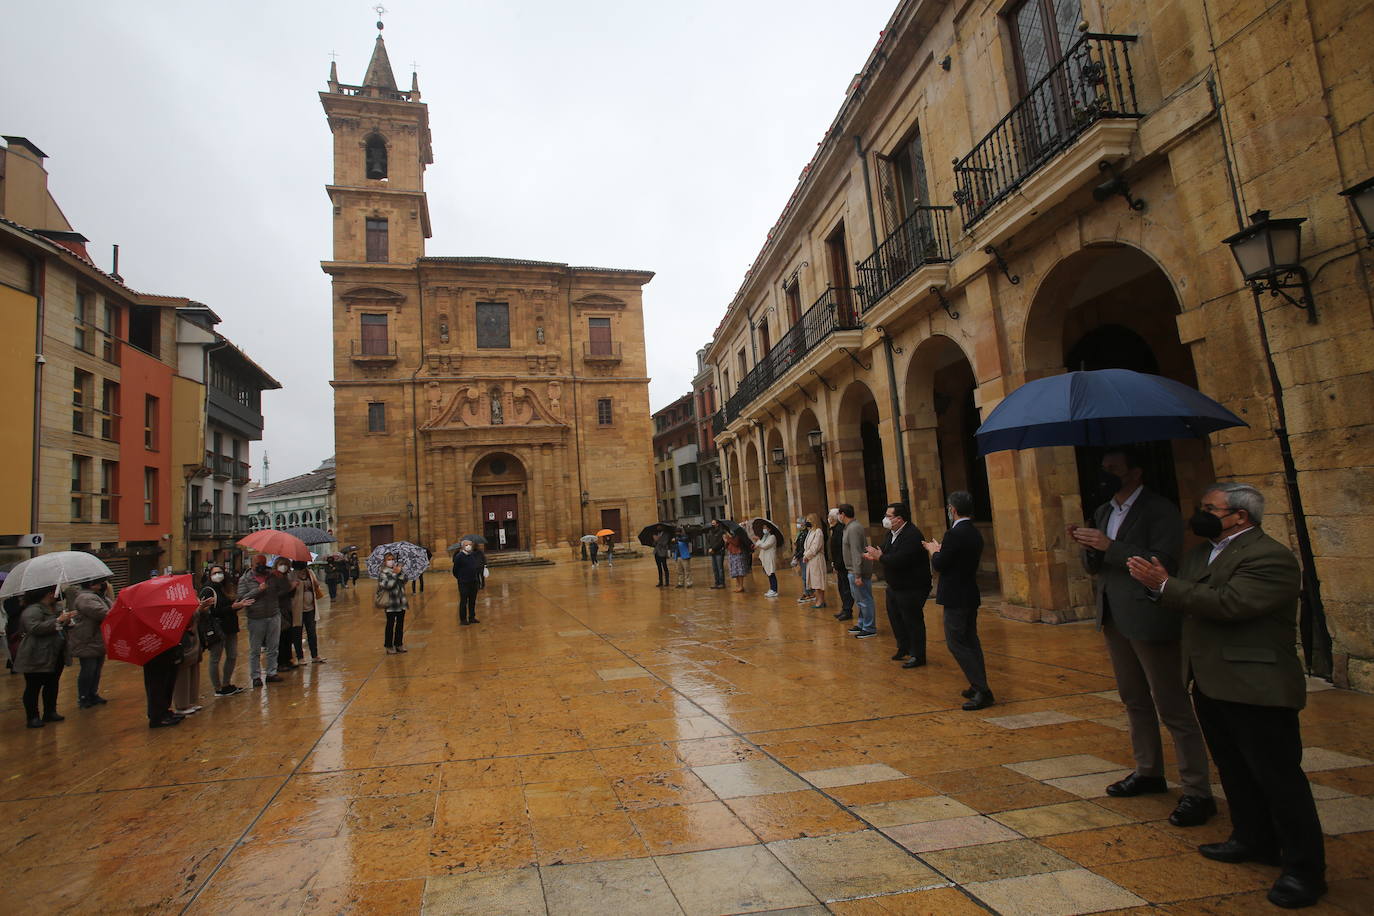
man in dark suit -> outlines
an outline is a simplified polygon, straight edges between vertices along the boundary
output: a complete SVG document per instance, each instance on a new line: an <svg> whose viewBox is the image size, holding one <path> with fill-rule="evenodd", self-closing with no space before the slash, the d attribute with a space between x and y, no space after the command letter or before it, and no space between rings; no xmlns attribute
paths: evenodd
<svg viewBox="0 0 1374 916"><path fill-rule="evenodd" d="M950 652L969 682L969 687L961 693L967 699L961 708L971 711L990 707L995 701L987 681L985 661L977 629L977 612L982 600L976 577L984 545L983 537L971 519L974 508L972 495L961 490L949 494L946 510L950 525L943 542L931 540L923 543L935 571L940 573L936 599L943 608L946 641Z"/></svg>
<svg viewBox="0 0 1374 916"><path fill-rule="evenodd" d="M905 659L902 668L916 668L926 664L926 634L923 607L930 594L932 579L927 555L922 546L923 534L910 520L910 511L905 504L898 502L887 506L883 524L889 533L880 547L869 546L863 555L872 562L881 562L887 586L887 613L897 644L897 651L892 660Z"/></svg>
<svg viewBox="0 0 1374 916"><path fill-rule="evenodd" d="M1182 619L1175 613L1159 607L1149 593L1132 579L1125 562L1132 556L1157 557L1165 569L1174 570L1182 551L1182 524L1176 505L1142 485L1142 461L1133 449L1111 449L1102 458L1103 478L1115 492L1094 514L1094 527L1069 526L1069 535L1084 548L1084 565L1094 576L1098 628L1103 632L1121 699L1127 710L1135 771L1106 788L1108 796L1123 797L1168 792L1159 722L1169 728L1175 747L1183 793L1169 821L1179 827L1203 825L1217 810L1212 796L1205 743L1184 683L1180 676Z"/></svg>
<svg viewBox="0 0 1374 916"><path fill-rule="evenodd" d="M1198 846L1202 856L1228 863L1255 861L1282 865L1282 873L1267 895L1270 901L1287 909L1311 905L1326 891L1323 837L1309 782L1301 768L1302 746L1298 715L1306 700L1304 672L1296 651L1300 567L1289 549L1259 529L1264 509L1264 496L1249 484L1217 483L1209 488L1189 527L1210 541L1188 552L1175 576L1156 558L1132 557L1127 562L1132 577L1158 595L1160 606L1183 615L1182 644L1184 677L1192 682L1197 715L1228 800L1233 829L1228 841Z"/></svg>

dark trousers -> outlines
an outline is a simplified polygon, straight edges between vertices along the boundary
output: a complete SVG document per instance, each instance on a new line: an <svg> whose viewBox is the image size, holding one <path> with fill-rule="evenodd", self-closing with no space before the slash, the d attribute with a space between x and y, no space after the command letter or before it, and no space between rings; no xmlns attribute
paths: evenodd
<svg viewBox="0 0 1374 916"><path fill-rule="evenodd" d="M98 696L99 686L105 658L101 657L79 657L80 670L77 683L78 700L88 700Z"/></svg>
<svg viewBox="0 0 1374 916"><path fill-rule="evenodd" d="M302 617L303 627L293 628L294 644L297 657L304 660L302 637L304 635L312 658L319 658L317 631L317 611L304 611Z"/></svg>
<svg viewBox="0 0 1374 916"><path fill-rule="evenodd" d="M1267 852L1277 850L1281 855L1283 872L1311 879L1325 876L1324 840L1310 785L1300 765L1303 751L1298 710L1222 701L1207 696L1194 684L1193 695L1197 716L1228 802L1232 824L1232 838L1248 847Z"/></svg>
<svg viewBox="0 0 1374 916"><path fill-rule="evenodd" d="M423 594L424 590L424 574L422 573L419 577L411 582L412 586L412 593L416 592L418 583L418 591Z"/></svg>
<svg viewBox="0 0 1374 916"><path fill-rule="evenodd" d="M26 718L31 720L40 717L38 703L40 690L42 694L43 706L42 716L49 717L57 714L57 699L62 669L60 665L55 671L44 673L25 673L25 687L22 700Z"/></svg>
<svg viewBox="0 0 1374 916"><path fill-rule="evenodd" d="M300 649L302 627L289 626L290 618L283 617L279 639L278 664L279 669L292 664L292 652L294 648L298 658L303 658Z"/></svg>
<svg viewBox="0 0 1374 916"><path fill-rule="evenodd" d="M710 554L714 585L723 587L725 583L725 559L723 555L718 553Z"/></svg>
<svg viewBox="0 0 1374 916"><path fill-rule="evenodd" d="M886 605L887 615L895 637L898 651L921 661L926 660L926 631L923 611L926 595L918 591L894 589L889 586L887 590Z"/></svg>
<svg viewBox="0 0 1374 916"><path fill-rule="evenodd" d="M663 585L667 585L671 584L667 557L655 554L654 558L658 577L658 584Z"/></svg>
<svg viewBox="0 0 1374 916"><path fill-rule="evenodd" d="M460 621L466 621L475 620L475 604L478 588L478 582L463 582L459 581L458 586L460 599L459 604Z"/></svg>
<svg viewBox="0 0 1374 916"><path fill-rule="evenodd" d="M946 642L950 653L962 671L970 686L982 690L988 690L984 657L977 629L977 608L944 607L943 618Z"/></svg>
<svg viewBox="0 0 1374 916"><path fill-rule="evenodd" d="M778 585L776 573L768 573L769 589L776 593L778 589Z"/></svg>
<svg viewBox="0 0 1374 916"><path fill-rule="evenodd" d="M150 723L160 722L169 714L178 668L175 659L176 647L149 660L143 667L143 674L147 706L147 715Z"/></svg>
<svg viewBox="0 0 1374 916"><path fill-rule="evenodd" d="M326 580L326 584L329 596L331 600L337 597L338 582Z"/></svg>
<svg viewBox="0 0 1374 916"><path fill-rule="evenodd" d="M397 612L389 612L385 613L386 620L384 642L384 648L403 647L404 624L405 610Z"/></svg>
<svg viewBox="0 0 1374 916"><path fill-rule="evenodd" d="M855 602L849 582L847 570L843 567L837 565L836 569L837 579L837 587L841 604L842 613L852 613Z"/></svg>

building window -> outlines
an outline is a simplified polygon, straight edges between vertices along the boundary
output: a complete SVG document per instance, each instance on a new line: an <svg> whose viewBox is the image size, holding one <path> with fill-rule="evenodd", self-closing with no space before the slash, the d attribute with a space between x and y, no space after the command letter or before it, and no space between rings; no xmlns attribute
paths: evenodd
<svg viewBox="0 0 1374 916"><path fill-rule="evenodd" d="M88 513L87 496L91 458L85 456L73 455L71 461L71 520L77 522L86 522L90 520Z"/></svg>
<svg viewBox="0 0 1374 916"><path fill-rule="evenodd" d="M386 424L385 403L379 402L372 402L368 404L368 433L386 433Z"/></svg>
<svg viewBox="0 0 1374 916"><path fill-rule="evenodd" d="M100 434L103 439L114 441L118 438L119 392L119 384L111 381L103 381L100 410L101 414L100 425Z"/></svg>
<svg viewBox="0 0 1374 916"><path fill-rule="evenodd" d="M597 421L599 426L607 426L612 425L613 421L612 402L612 398L601 398L597 400Z"/></svg>
<svg viewBox="0 0 1374 916"><path fill-rule="evenodd" d="M144 522L148 524L156 523L157 517L158 472L156 468L145 468L143 487L143 512Z"/></svg>
<svg viewBox="0 0 1374 916"><path fill-rule="evenodd" d="M381 356L388 355L389 351L388 318L386 314L361 314L360 319L361 353L366 356Z"/></svg>
<svg viewBox="0 0 1374 916"><path fill-rule="evenodd" d="M594 356L610 356L613 352L611 329L611 319L603 317L592 317L588 319L589 325L589 353Z"/></svg>
<svg viewBox="0 0 1374 916"><path fill-rule="evenodd" d="M78 290L75 295L74 309L75 325L75 336L74 341L76 348L86 352L90 352L90 332L87 326L91 318L91 295L84 291Z"/></svg>
<svg viewBox="0 0 1374 916"><path fill-rule="evenodd" d="M102 329L103 333L102 348L102 356L106 361L117 364L119 360L118 347L117 343L120 331L119 308L107 302L104 307Z"/></svg>
<svg viewBox="0 0 1374 916"><path fill-rule="evenodd" d="M682 508L684 516L699 516L701 513L701 498L696 495L686 495L681 498Z"/></svg>
<svg viewBox="0 0 1374 916"><path fill-rule="evenodd" d="M678 471L679 479L682 485L689 485L698 483L698 466L694 463L682 465Z"/></svg>
<svg viewBox="0 0 1374 916"><path fill-rule="evenodd" d="M799 281L795 279L785 287L785 295L787 310L791 325L795 326L800 323L802 312L802 305L800 296Z"/></svg>
<svg viewBox="0 0 1374 916"><path fill-rule="evenodd" d="M1082 0L1022 0L1008 12L1022 92L1026 92L1048 73L1051 67L1061 59L1077 37L1077 27L1082 18Z"/></svg>
<svg viewBox="0 0 1374 916"><path fill-rule="evenodd" d="M373 132L367 139L365 147L365 174L368 179L377 180L388 178L388 155L385 140L380 134Z"/></svg>
<svg viewBox="0 0 1374 916"><path fill-rule="evenodd" d="M365 222L366 226L366 262L384 263L388 261L389 246L388 229L388 223L387 219L367 218Z"/></svg>
<svg viewBox="0 0 1374 916"><path fill-rule="evenodd" d="M156 358L160 356L161 328L162 317L160 308L152 306L130 306L128 343Z"/></svg>
<svg viewBox="0 0 1374 916"><path fill-rule="evenodd" d="M118 463L111 461L102 461L101 467L100 498L100 507L99 520L104 523L113 523L117 521L116 510L117 506L118 476Z"/></svg>
<svg viewBox="0 0 1374 916"><path fill-rule="evenodd" d="M499 302L478 302L476 306L476 325L477 329L476 346L480 348L510 348L509 321L509 308L507 303Z"/></svg>
<svg viewBox="0 0 1374 916"><path fill-rule="evenodd" d="M94 407L93 396L94 378L91 373L78 369L73 372L72 406L72 428L73 432L85 434L94 434L93 425L91 421L91 412Z"/></svg>
<svg viewBox="0 0 1374 916"><path fill-rule="evenodd" d="M145 398L145 415L144 419L145 449L156 451L158 447L158 424L159 398L147 394Z"/></svg>
<svg viewBox="0 0 1374 916"><path fill-rule="evenodd" d="M762 356L766 357L772 349L769 324L766 315L759 322L757 326L759 337L759 346Z"/></svg>
<svg viewBox="0 0 1374 916"><path fill-rule="evenodd" d="M748 367L746 349L742 347L737 351L737 361L739 372L739 376L742 382L748 374Z"/></svg>

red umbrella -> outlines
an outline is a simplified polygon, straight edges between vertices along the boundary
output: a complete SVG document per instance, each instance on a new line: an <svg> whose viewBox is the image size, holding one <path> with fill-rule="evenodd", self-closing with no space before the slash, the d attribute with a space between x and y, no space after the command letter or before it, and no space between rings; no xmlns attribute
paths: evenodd
<svg viewBox="0 0 1374 916"><path fill-rule="evenodd" d="M302 540L286 532L274 529L264 529L252 533L241 539L238 544L264 554L286 557L290 559L307 562L311 561L311 552Z"/></svg>
<svg viewBox="0 0 1374 916"><path fill-rule="evenodd" d="M101 626L109 658L128 662L140 666L178 643L190 622L199 603L190 574L154 578L123 588Z"/></svg>

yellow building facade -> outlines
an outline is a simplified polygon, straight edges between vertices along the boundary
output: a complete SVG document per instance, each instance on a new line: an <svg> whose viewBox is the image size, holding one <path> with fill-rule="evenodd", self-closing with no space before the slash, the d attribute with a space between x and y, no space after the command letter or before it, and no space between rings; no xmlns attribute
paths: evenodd
<svg viewBox="0 0 1374 916"><path fill-rule="evenodd" d="M545 552L572 546L582 534L608 526L623 535L655 520L641 290L653 273L504 258L425 256L425 239L431 235L423 172L433 159L426 107L414 76L409 91L397 88L380 34L361 85L341 84L334 70L321 100L333 135L334 182L327 188L334 209L334 253L322 266L332 279L338 528L339 543L364 548L398 539L422 544L443 561L447 545L464 534L482 534L492 550Z"/></svg>
<svg viewBox="0 0 1374 916"><path fill-rule="evenodd" d="M733 517L745 518L772 504L774 515L792 517L850 501L876 534L885 503L906 498L924 532L943 532L945 495L954 490L972 491L988 545L983 572L1003 614L1047 623L1091 617L1092 589L1066 528L1092 510L1098 451L1060 447L977 456L973 432L1000 400L1025 382L1072 369L1129 368L1176 378L1223 402L1250 424L1208 439L1151 444L1146 479L1190 512L1202 486L1215 478L1253 481L1270 499L1264 527L1305 559L1303 629L1311 670L1366 690L1374 689L1374 586L1367 518L1374 486L1370 253L1345 190L1374 175L1374 72L1359 46L1374 27L1369 3L1040 1L963 3L905 0L899 4L713 337L707 356L726 406L714 419ZM1301 219L1302 247L1315 313L1246 287L1225 239L1250 224L1259 210Z"/></svg>

